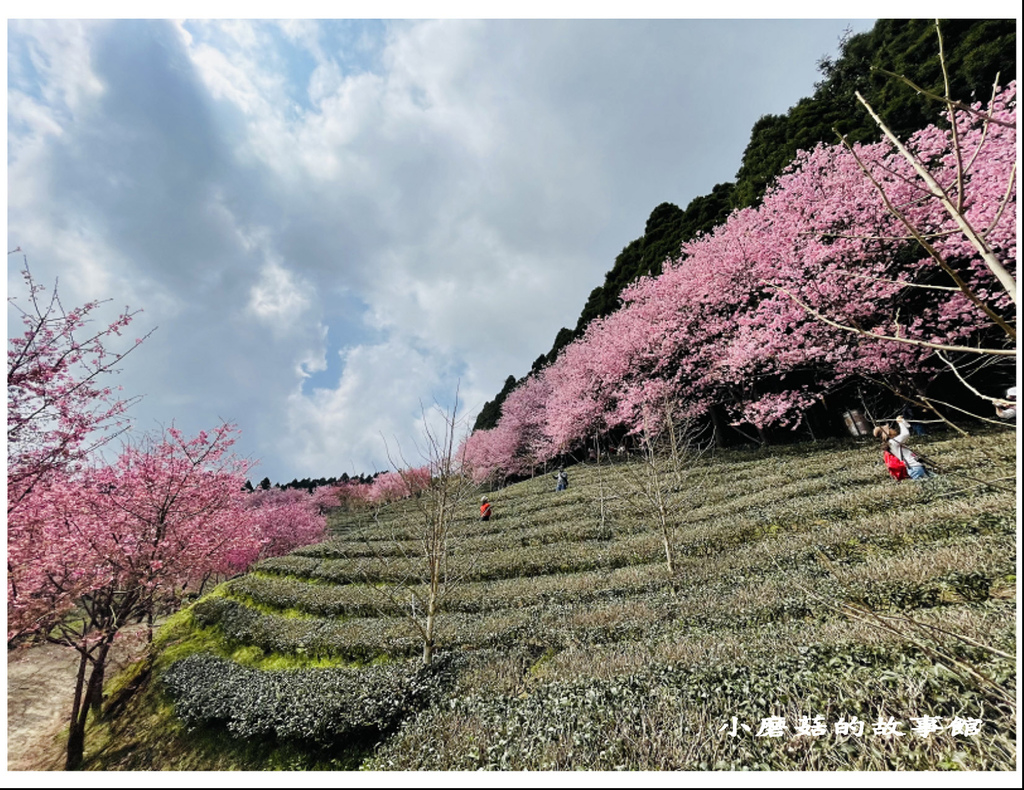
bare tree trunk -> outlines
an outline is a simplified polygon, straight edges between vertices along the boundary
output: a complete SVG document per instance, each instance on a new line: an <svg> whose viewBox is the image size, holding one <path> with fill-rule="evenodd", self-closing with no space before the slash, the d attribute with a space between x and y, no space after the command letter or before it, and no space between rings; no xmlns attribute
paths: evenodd
<svg viewBox="0 0 1024 790"><path fill-rule="evenodd" d="M665 490L666 480L659 474L655 465L657 460L652 446L650 461L655 488L654 493L660 521L664 550L665 549L667 569L674 589L676 585L675 578L676 569L671 540L670 507L666 499L667 494ZM681 485L680 474L679 452L675 442L675 433L670 420L670 458L677 485Z"/></svg>
<svg viewBox="0 0 1024 790"><path fill-rule="evenodd" d="M83 710L83 699L85 687L85 676L89 658L88 652L83 649L80 651L80 660L70 721L65 770L77 770L82 764L84 756L85 717L80 715Z"/></svg>
<svg viewBox="0 0 1024 790"><path fill-rule="evenodd" d="M670 577L674 579L676 572L673 553L669 533L669 525L663 516L662 521L662 531L663 545L665 550L667 567Z"/></svg>
<svg viewBox="0 0 1024 790"><path fill-rule="evenodd" d="M662 542L669 582L674 593L678 591L678 567L675 556L674 531L688 519L688 512L700 504L702 493L706 490L710 473L704 460L718 436L709 437L703 446L699 443L697 430L692 422L676 422L670 403L665 402L663 419L654 421L644 416L644 427L639 439L638 454L639 464L625 466L619 470L619 478L622 484L620 496L642 521L658 531Z"/></svg>
<svg viewBox="0 0 1024 790"><path fill-rule="evenodd" d="M604 477L601 467L601 451L599 439L597 434L595 434L595 450L598 475L600 518L600 527L603 532L606 520L605 494Z"/></svg>
<svg viewBox="0 0 1024 790"><path fill-rule="evenodd" d="M436 616L436 595L432 592L429 599L425 630L425 634L423 652L423 662L424 666L430 666L432 662L434 647L434 635Z"/></svg>
<svg viewBox="0 0 1024 790"><path fill-rule="evenodd" d="M88 690L88 703L94 716L98 717L102 713L103 693L103 688L105 677L105 667L110 647L110 643L105 636L103 641L98 648L98 654L94 661L93 669L90 675Z"/></svg>

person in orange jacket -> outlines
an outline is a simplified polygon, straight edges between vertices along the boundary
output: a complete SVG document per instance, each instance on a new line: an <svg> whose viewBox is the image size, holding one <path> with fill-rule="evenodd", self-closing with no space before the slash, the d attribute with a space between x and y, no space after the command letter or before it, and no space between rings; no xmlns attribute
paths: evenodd
<svg viewBox="0 0 1024 790"><path fill-rule="evenodd" d="M482 521L487 521L490 519L492 511L492 507L487 497L485 495L481 500L480 512Z"/></svg>

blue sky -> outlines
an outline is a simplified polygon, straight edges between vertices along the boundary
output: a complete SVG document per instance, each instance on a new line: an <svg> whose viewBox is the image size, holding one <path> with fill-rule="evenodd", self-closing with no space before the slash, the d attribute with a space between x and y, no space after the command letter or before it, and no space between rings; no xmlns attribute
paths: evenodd
<svg viewBox="0 0 1024 790"><path fill-rule="evenodd" d="M66 304L99 298L141 309L137 333L158 329L125 363L118 380L127 394L144 396L133 411L139 430L171 423L192 432L229 419L242 427L241 453L262 461L254 476L281 480L388 468L384 439L415 460L422 405L449 400L457 385L469 420L511 374L522 376L562 326L573 326L586 298L659 202L685 204L735 176L753 124L764 113L781 113L813 91L818 58L834 54L844 29L869 30L871 20L277 20L8 20L8 250L20 245L41 282L58 278ZM20 256L8 256L8 288L17 296Z"/></svg>

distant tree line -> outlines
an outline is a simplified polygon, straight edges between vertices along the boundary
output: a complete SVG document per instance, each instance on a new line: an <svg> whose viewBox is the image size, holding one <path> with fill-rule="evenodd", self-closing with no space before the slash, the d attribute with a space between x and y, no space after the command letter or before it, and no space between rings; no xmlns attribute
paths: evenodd
<svg viewBox="0 0 1024 790"><path fill-rule="evenodd" d="M287 483L272 483L268 477L263 478L255 487L248 479L245 484L245 489L252 492L257 488L264 490L274 488L282 490L295 489L303 489L310 493L319 488L331 488L344 485L371 485L381 472L376 472L370 475L364 474L350 476L345 472L339 477L330 477L294 479Z"/></svg>

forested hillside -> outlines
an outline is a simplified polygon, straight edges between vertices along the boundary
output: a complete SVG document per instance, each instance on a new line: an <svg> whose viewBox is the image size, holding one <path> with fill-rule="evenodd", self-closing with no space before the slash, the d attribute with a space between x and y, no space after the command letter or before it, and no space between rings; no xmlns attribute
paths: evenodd
<svg viewBox="0 0 1024 790"><path fill-rule="evenodd" d="M601 284L592 291L573 329L563 328L555 338L551 349L534 360L531 373L551 364L568 344L581 336L592 321L617 311L623 289L643 276L660 274L665 260L679 257L682 244L722 224L733 210L759 204L769 184L782 173L800 150L810 150L820 142L836 143L838 131L852 142L876 141L881 133L855 98L856 91L865 96L898 136L905 137L937 120L942 110L936 103L886 72L902 75L924 89L942 94L943 78L934 20L880 20L870 32L848 37L842 44L838 57L823 57L819 64L822 76L813 96L799 101L787 114L763 116L754 126L735 181L716 185L710 194L694 198L684 210L666 201L653 209L642 236L626 244ZM943 20L941 24L951 96L965 102L988 99L998 74L1004 84L1016 74L1015 20ZM497 396L482 408L473 430L494 428L500 419L502 405L515 386L526 379L510 376Z"/></svg>

